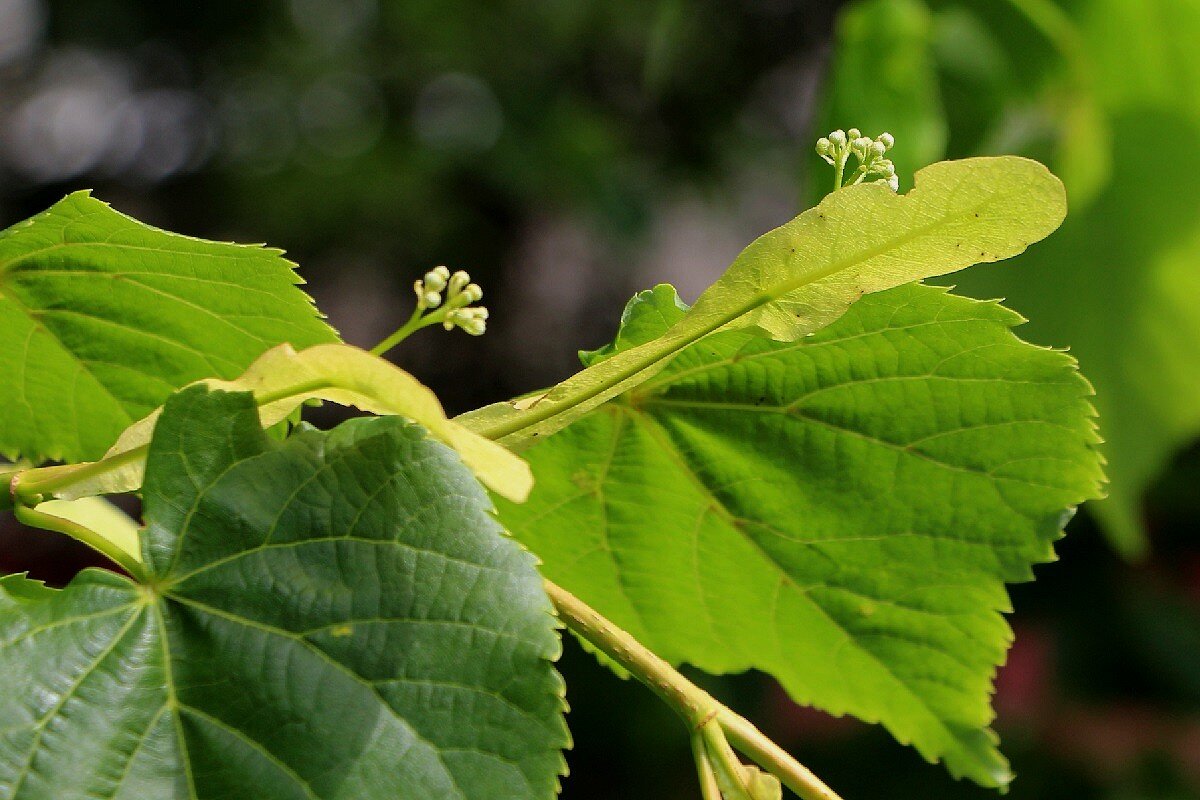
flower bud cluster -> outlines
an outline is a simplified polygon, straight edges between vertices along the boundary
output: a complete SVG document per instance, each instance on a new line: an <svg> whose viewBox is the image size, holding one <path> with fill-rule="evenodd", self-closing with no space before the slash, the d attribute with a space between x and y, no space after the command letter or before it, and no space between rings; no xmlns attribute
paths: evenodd
<svg viewBox="0 0 1200 800"><path fill-rule="evenodd" d="M414 286L419 311L442 308L441 316L443 327L448 330L458 327L471 335L482 335L486 330L488 311L484 306L471 306L482 299L483 292L479 285L471 282L469 274L461 270L451 273L446 266L438 266L424 275L422 279L415 281Z"/></svg>
<svg viewBox="0 0 1200 800"><path fill-rule="evenodd" d="M893 162L884 156L896 143L891 133L882 133L874 139L862 135L858 129L852 128L847 131L836 130L816 142L816 153L837 170L837 187L860 183L867 178L876 178L877 182L886 184L894 191L898 191L898 180ZM850 156L854 156L858 163L856 168L843 184L842 179Z"/></svg>

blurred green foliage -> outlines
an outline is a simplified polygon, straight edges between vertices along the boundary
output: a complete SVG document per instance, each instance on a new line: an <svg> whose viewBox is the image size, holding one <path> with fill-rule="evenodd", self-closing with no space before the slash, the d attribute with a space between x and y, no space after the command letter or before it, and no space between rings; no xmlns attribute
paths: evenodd
<svg viewBox="0 0 1200 800"><path fill-rule="evenodd" d="M364 297L382 305L386 323L408 315L411 279L436 262L465 266L485 284L496 327L483 339L438 337L436 353L418 336L398 356L458 411L562 377L576 365L575 350L609 341L628 293L672 276L635 274L633 263L671 198L687 189L709 203L712 214L681 237L714 227L728 197L783 194L737 243L789 218L826 186L808 186L807 170L828 178L811 141L834 126L897 134L896 164L906 178L927 161L985 153L1021 153L1043 159L1066 179L1073 209L1063 230L1018 260L964 272L954 280L969 297L1002 296L1033 321L1017 333L1045 345L1070 346L1096 385L1114 481L1106 526L1132 551L1150 533L1149 561L1134 567L1111 554L1085 511L1058 548L1063 559L1014 592L1016 644L1000 677L998 726L1017 775L1010 797L1020 800L1179 800L1200 796L1200 643L1200 450L1177 453L1200 430L1200 334L1197 330L1200 218L1194 149L1200 122L1200 3L1190 0L891 0L847 4L833 26L833 3L792 0L436 3L401 0L216 0L202 5L134 0L0 0L0 11L31 10L28 25L0 16L0 209L6 224L43 209L72 189L89 187L124 210L175 231L286 246L339 327L370 316ZM564 662L576 738L564 798L695 798L688 746L669 713L633 682L619 682L571 645ZM707 682L849 798L989 798L996 794L953 781L878 730L797 710L768 681L751 676ZM557 216L583 221L595 234L580 245L595 265L576 317L554 305L555 336L520 337L512 332L533 268L526 240ZM82 559L47 537L16 538L10 527L0 542L0 567L40 560L40 575L65 580ZM578 263L552 249L544 283L579 283ZM141 107L149 112L135 137L102 112ZM80 148L111 128L105 157L79 158ZM3 61L11 41L38 20L24 55ZM20 132L51 157L23 166ZM153 122L182 98L187 112L168 127ZM46 106L69 88L85 105ZM365 284L340 304L331 286ZM823 117L813 125L813 96L820 91Z"/></svg>

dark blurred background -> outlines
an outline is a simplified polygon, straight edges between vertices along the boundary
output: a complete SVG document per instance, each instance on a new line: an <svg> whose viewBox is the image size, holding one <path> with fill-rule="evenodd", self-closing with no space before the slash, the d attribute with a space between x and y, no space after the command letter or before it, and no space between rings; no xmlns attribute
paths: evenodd
<svg viewBox="0 0 1200 800"><path fill-rule="evenodd" d="M758 234L794 216L814 199L812 143L831 117L839 127L864 123L838 118L839 91L872 93L874 85L834 52L839 11L842 37L855 35L840 3L795 0L438 2L399 0L213 0L202 4L128 0L0 0L0 228L39 212L70 190L88 187L124 212L167 229L209 238L267 242L290 251L321 308L350 343L371 347L408 317L413 279L437 263L467 269L484 288L492 318L484 338L424 331L392 355L458 412L554 382L576 370L575 351L607 342L629 294L658 282L673 282L690 301ZM1039 582L1014 588L1016 644L998 680L997 726L1018 776L1011 798L1200 798L1200 450L1180 455L1144 498L1151 557L1135 564L1117 556L1085 511L1071 524L1057 563L1038 568ZM563 662L576 744L563 794L568 799L698 797L686 738L674 718L637 684L615 679L569 640ZM795 707L769 679L758 676L696 677L751 718L848 798L985 798L996 794L958 782L875 728ZM997 140L983 118L997 114L962 77L953 46L940 64L894 63L893 79L918 83L940 68L951 126L909 140L904 175L942 151L1038 150L1041 129L1009 125ZM5 519L0 536L0 572L25 570L60 585L90 559L63 537L23 531ZM945 41L986 61L988 39L972 39L953 2L934 3ZM862 15L860 37L903 35L907 16ZM886 90L874 106L884 117L917 113L912 100L889 109Z"/></svg>

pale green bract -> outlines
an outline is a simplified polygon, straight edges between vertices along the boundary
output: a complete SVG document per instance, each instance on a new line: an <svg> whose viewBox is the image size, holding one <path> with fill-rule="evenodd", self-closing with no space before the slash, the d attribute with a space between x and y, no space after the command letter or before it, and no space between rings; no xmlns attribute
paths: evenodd
<svg viewBox="0 0 1200 800"><path fill-rule="evenodd" d="M686 349L656 376L527 451L536 485L527 504L500 503L501 521L543 561L543 572L672 662L687 662L716 673L758 668L776 676L798 702L880 723L929 759L942 759L953 774L1000 786L1011 777L990 728L992 679L1012 636L1000 613L1009 609L1004 583L1032 579L1031 565L1053 559L1052 545L1074 505L1100 494L1101 468L1088 386L1067 354L1023 343L1009 329L1022 318L997 304L953 296L938 288L912 284L862 298L843 318L813 336L791 344L737 331L712 335ZM662 287L634 301L658 305L658 311L627 309L626 318L670 317L674 299ZM632 353L651 332L617 338Z"/></svg>
<svg viewBox="0 0 1200 800"><path fill-rule="evenodd" d="M377 414L401 416L421 424L431 435L453 448L484 484L500 495L520 503L529 493L533 481L527 464L505 448L446 418L437 396L409 374L385 360L348 344L318 345L299 352L283 344L264 353L243 374L232 380L208 379L196 382L213 389L251 391L259 399L261 423L265 429L288 418L303 402L313 399L327 400ZM69 499L98 494L134 491L142 485L146 445L150 443L161 409L157 409L124 430L100 462L47 467L27 472L27 476L40 478L76 476L87 472L89 477L76 477L57 497Z"/></svg>
<svg viewBox="0 0 1200 800"><path fill-rule="evenodd" d="M8 800L140 800L417 798L547 800L555 796L567 743L561 681L551 663L560 650L553 615L532 557L500 530L485 494L453 452L398 418L357 419L328 432L301 432L278 444L263 434L252 396L193 387L171 397L156 428L146 471L144 561L153 579L143 586L108 572L88 569L60 592L18 576L0 577L0 720L0 787Z"/></svg>
<svg viewBox="0 0 1200 800"><path fill-rule="evenodd" d="M203 377L234 378L266 349L287 341L298 348L338 340L334 331L320 319L309 298L295 285L301 282L279 249L205 241L162 231L122 215L86 192L75 192L41 214L0 233L0 397L4 397L4 412L0 417L0 455L38 462L47 459L74 461L98 458L127 425L159 406L175 389Z"/></svg>
<svg viewBox="0 0 1200 800"><path fill-rule="evenodd" d="M1009 258L1052 232L1061 223L1067 207L1061 183L1039 163L1011 156L942 162L917 172L915 189L901 196L880 185L862 184L833 192L818 205L751 243L684 316L657 338L596 363L541 396L513 403L500 403L460 417L461 423L516 450L560 429L608 399L649 379L680 351L717 330L750 329L779 341L792 341L830 324L861 296L926 277L953 272L974 264Z"/></svg>

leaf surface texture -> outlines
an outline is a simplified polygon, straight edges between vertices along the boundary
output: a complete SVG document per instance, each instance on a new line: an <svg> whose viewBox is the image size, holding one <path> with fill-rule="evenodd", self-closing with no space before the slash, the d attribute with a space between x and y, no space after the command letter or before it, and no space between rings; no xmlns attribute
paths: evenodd
<svg viewBox="0 0 1200 800"><path fill-rule="evenodd" d="M862 298L842 319L813 336L790 344L738 331L714 335L685 350L659 375L527 451L537 482L528 504L500 504L503 523L544 561L543 571L666 658L719 673L758 668L776 676L798 702L884 724L898 739L980 783L1002 786L1010 776L990 729L992 679L1012 636L1000 613L1009 607L1004 583L1031 580L1031 565L1053 559L1052 545L1075 504L1098 495L1101 474L1088 387L1068 355L1022 343L1010 330L1021 318L998 305L949 295L942 289L914 284Z"/></svg>
<svg viewBox="0 0 1200 800"><path fill-rule="evenodd" d="M193 387L168 400L151 445L145 488L144 559L154 578L146 587L100 570L87 570L59 592L14 575L0 580L0 668L7 684L0 698L0 793L9 800L160 799L311 800L315 798L553 798L567 739L560 680L551 663L560 649L555 624L531 556L500 531L485 494L451 450L428 438L421 428L394 418L355 419L328 433L303 432L279 444L262 432L252 396Z"/></svg>
<svg viewBox="0 0 1200 800"><path fill-rule="evenodd" d="M181 386L204 377L234 378L265 350L284 341L299 347L338 340L334 331L320 319L309 298L296 286L300 281L281 251L263 247L213 242L165 232L124 216L85 192L74 192L42 214L0 233L0 396L7 398L0 419L0 454L38 462L47 459L73 461L98 458L128 424L150 412Z"/></svg>

